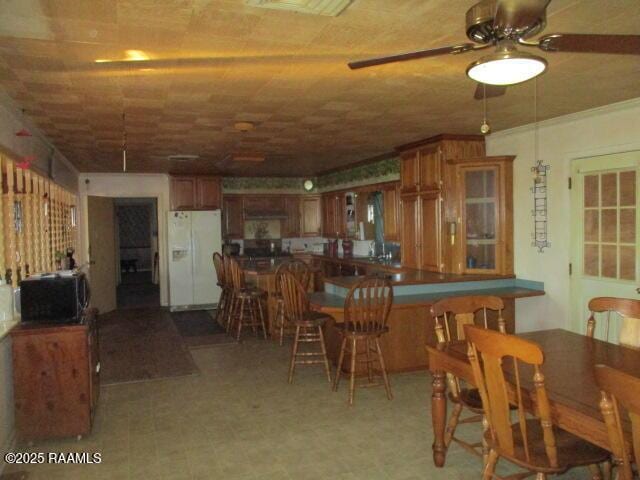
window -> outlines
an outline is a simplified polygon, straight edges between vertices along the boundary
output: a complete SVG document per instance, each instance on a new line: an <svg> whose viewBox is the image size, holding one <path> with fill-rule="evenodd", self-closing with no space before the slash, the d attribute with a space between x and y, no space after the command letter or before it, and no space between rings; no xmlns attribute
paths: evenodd
<svg viewBox="0 0 640 480"><path fill-rule="evenodd" d="M632 281L636 281L636 170L621 170L591 173L584 176L584 194L583 199L584 219L584 260L583 273L588 276Z"/></svg>

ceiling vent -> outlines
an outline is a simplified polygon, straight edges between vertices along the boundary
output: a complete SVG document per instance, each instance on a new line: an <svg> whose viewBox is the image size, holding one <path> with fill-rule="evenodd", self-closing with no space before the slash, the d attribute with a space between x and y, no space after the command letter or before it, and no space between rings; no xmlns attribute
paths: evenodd
<svg viewBox="0 0 640 480"><path fill-rule="evenodd" d="M263 8L292 11L301 13L330 16L337 16L341 13L351 4L353 0L245 0L246 5Z"/></svg>

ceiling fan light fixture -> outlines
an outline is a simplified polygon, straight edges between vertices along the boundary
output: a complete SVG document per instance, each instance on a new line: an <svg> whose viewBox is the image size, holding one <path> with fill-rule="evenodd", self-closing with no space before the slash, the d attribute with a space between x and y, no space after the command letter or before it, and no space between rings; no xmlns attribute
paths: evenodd
<svg viewBox="0 0 640 480"><path fill-rule="evenodd" d="M546 60L541 57L509 48L502 49L495 53L481 58L477 61L471 64L467 69L467 75L472 79L481 83L493 85L512 85L527 81L541 74L546 70L547 64Z"/></svg>

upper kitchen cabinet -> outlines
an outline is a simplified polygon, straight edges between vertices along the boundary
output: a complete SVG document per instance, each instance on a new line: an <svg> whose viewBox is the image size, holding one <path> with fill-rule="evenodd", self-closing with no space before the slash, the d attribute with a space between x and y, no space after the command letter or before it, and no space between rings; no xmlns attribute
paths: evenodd
<svg viewBox="0 0 640 480"><path fill-rule="evenodd" d="M322 223L322 201L320 196L303 196L300 201L301 221L301 233L303 237L312 237L321 235Z"/></svg>
<svg viewBox="0 0 640 480"><path fill-rule="evenodd" d="M383 196L383 223L384 237L385 241L400 241L400 233L399 228L401 220L400 219L400 203L399 186L396 184L392 184L385 187L382 192Z"/></svg>
<svg viewBox="0 0 640 480"><path fill-rule="evenodd" d="M403 218L401 234L401 247L404 266L432 271L462 273L513 274L512 157L485 157L484 138L475 136L458 136L443 135L399 148L402 160L402 168L400 192Z"/></svg>
<svg viewBox="0 0 640 480"><path fill-rule="evenodd" d="M486 273L513 274L513 157L506 157L488 157L476 159L461 159L448 162L452 177L451 187L447 192L455 200L450 204L446 217L447 227L450 237L450 270L456 273Z"/></svg>
<svg viewBox="0 0 640 480"><path fill-rule="evenodd" d="M170 196L171 210L192 210L196 203L196 181L195 177L171 177L170 184Z"/></svg>
<svg viewBox="0 0 640 480"><path fill-rule="evenodd" d="M221 209L222 205L222 188L221 179L218 177L196 177L196 208L207 210L212 210Z"/></svg>
<svg viewBox="0 0 640 480"><path fill-rule="evenodd" d="M244 217L243 196L225 196L223 203L222 220L224 236L230 239L240 239L244 237Z"/></svg>
<svg viewBox="0 0 640 480"><path fill-rule="evenodd" d="M282 236L286 238L300 237L301 233L301 198L297 196L288 196L284 198L286 217L283 221Z"/></svg>
<svg viewBox="0 0 640 480"><path fill-rule="evenodd" d="M335 193L327 193L322 195L321 199L322 205L322 236L333 238L338 238L340 228L338 224L338 220L337 216L339 207Z"/></svg>
<svg viewBox="0 0 640 480"><path fill-rule="evenodd" d="M172 210L211 210L220 209L222 205L222 189L220 177L210 176L172 176L170 182L170 201Z"/></svg>
<svg viewBox="0 0 640 480"><path fill-rule="evenodd" d="M405 145L397 148L401 158L401 194L427 192L442 189L444 161L451 159L464 158L477 158L485 155L484 137L472 135L440 135L435 137Z"/></svg>
<svg viewBox="0 0 640 480"><path fill-rule="evenodd" d="M284 218L286 215L285 208L285 201L286 197L281 195L244 195L244 216L246 220L253 219L271 219Z"/></svg>

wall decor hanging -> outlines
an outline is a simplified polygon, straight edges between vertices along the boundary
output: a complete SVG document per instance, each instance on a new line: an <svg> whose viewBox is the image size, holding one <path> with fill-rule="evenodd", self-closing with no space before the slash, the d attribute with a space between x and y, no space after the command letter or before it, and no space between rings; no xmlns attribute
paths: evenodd
<svg viewBox="0 0 640 480"><path fill-rule="evenodd" d="M538 249L538 253L543 253L545 248L551 247L548 237L548 172L551 166L543 164L543 161L539 157L539 150L537 101L538 97L537 88L537 77L534 81L534 151L535 165L532 169L534 186L530 189L533 195L534 205L532 212L534 223L534 230L532 234L532 246Z"/></svg>

